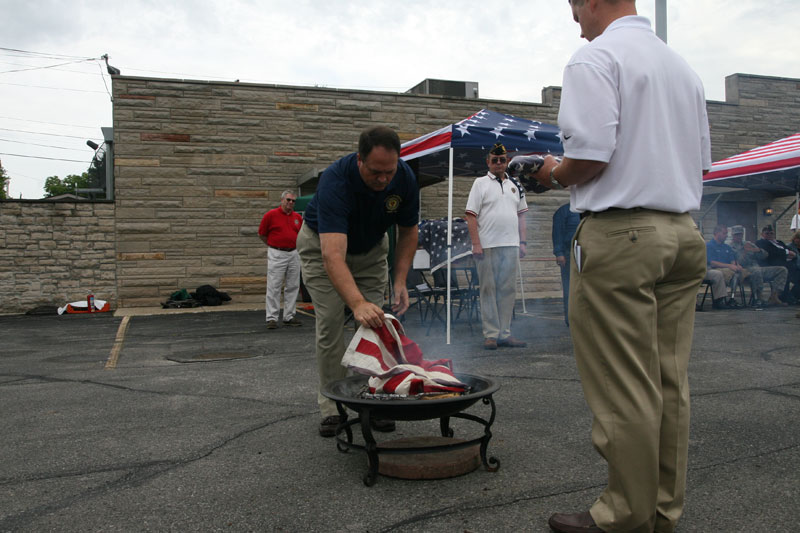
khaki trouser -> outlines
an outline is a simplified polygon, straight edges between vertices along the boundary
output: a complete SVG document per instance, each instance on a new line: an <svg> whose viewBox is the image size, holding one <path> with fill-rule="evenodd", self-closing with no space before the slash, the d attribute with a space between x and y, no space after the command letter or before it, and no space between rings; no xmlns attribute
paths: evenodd
<svg viewBox="0 0 800 533"><path fill-rule="evenodd" d="M592 442L608 463L608 485L589 511L603 531L672 532L684 506L689 428L689 391L687 370L693 334L696 295L706 269L705 243L689 215L636 209L606 211L583 219L574 237L581 248L580 264L572 255L569 318L577 364L585 396L593 413Z"/></svg>
<svg viewBox="0 0 800 533"><path fill-rule="evenodd" d="M483 337L502 340L507 338L512 334L510 329L515 301L515 283L518 263L519 247L505 247L483 248L483 258L475 261L478 274Z"/></svg>
<svg viewBox="0 0 800 533"><path fill-rule="evenodd" d="M321 391L327 384L345 378L347 369L340 364L345 348L344 336L345 304L333 286L324 267L322 260L319 235L304 224L298 235L297 248L300 256L303 279L313 303L316 320L316 353L319 377L318 402L322 417L338 415L335 402L322 395ZM384 302L384 294L388 281L388 237L384 236L383 241L364 254L347 254L346 262L359 290L368 301L381 307Z"/></svg>
<svg viewBox="0 0 800 533"><path fill-rule="evenodd" d="M285 287L283 291L284 300L283 313L283 321L290 321L296 315L296 304L300 283L300 261L297 251L286 252L269 246L268 251L268 266L265 305L266 311L266 321L278 321L280 309L281 288L285 280Z"/></svg>

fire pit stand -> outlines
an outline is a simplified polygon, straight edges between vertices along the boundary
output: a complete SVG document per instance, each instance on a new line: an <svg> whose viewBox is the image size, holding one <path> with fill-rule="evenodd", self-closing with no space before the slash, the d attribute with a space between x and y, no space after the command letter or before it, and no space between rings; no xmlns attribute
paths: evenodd
<svg viewBox="0 0 800 533"><path fill-rule="evenodd" d="M345 453L351 449L364 451L368 458L368 470L363 479L364 485L371 486L376 482L379 468L379 455L384 454L415 454L445 452L467 448L480 444L480 458L487 471L498 471L500 463L495 457L487 457L487 448L492 435L490 429L496 416L496 407L492 396L500 387L491 380L483 377L456 373L457 378L468 385L470 389L468 393L458 397L426 400L396 400L364 399L359 396L367 382L367 376L357 375L334 382L323 390L323 394L335 401L341 420L335 435L338 450ZM444 445L400 448L381 446L375 440L370 424L372 418L395 420L426 420L439 418L441 437L453 438L454 433L450 425L450 418L460 418L484 425L483 435L473 439ZM473 414L461 412L479 400L492 408L488 421ZM365 445L355 444L352 427L359 424ZM353 419L349 419L346 408L353 410L359 415Z"/></svg>

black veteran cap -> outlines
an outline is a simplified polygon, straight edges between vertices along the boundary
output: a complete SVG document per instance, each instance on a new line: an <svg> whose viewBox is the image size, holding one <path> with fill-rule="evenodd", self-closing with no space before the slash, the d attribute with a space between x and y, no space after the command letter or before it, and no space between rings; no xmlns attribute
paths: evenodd
<svg viewBox="0 0 800 533"><path fill-rule="evenodd" d="M507 151L503 144L499 142L498 142L494 144L489 153L492 155L504 155L508 152Z"/></svg>

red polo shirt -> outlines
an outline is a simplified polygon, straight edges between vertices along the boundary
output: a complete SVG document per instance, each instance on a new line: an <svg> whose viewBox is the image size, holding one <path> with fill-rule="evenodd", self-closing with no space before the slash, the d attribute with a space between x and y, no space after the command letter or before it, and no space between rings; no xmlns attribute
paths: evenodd
<svg viewBox="0 0 800 533"><path fill-rule="evenodd" d="M297 235L302 225L302 216L294 210L287 215L279 206L267 212L262 219L259 227L258 234L267 237L267 243L270 247L293 249L296 247L296 241Z"/></svg>

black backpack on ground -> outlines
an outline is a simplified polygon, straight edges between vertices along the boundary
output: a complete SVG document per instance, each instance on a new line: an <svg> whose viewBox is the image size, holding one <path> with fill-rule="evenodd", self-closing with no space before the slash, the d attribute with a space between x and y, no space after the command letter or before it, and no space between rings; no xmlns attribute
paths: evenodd
<svg viewBox="0 0 800 533"><path fill-rule="evenodd" d="M197 288L196 292L192 293L190 297L204 306L217 306L226 301L230 301L231 297L226 293L218 291L217 289L210 285L203 285Z"/></svg>

